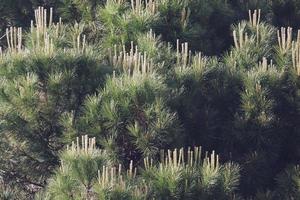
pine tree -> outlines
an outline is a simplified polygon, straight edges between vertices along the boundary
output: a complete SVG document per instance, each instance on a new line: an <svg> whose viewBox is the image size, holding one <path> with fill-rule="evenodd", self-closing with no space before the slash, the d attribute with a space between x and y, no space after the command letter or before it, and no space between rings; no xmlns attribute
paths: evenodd
<svg viewBox="0 0 300 200"><path fill-rule="evenodd" d="M208 149L215 149L221 152L230 159L238 162L242 165L241 178L241 191L246 196L250 196L263 188L268 188L275 184L273 177L285 167L277 164L297 163L296 157L287 155L295 155L298 149L296 142L299 138L297 126L294 120L299 119L299 115L297 106L298 92L297 86L299 79L298 74L298 39L294 41L291 28L286 29L282 28L277 34L278 41L276 42L276 33L272 26L260 21L260 11L249 12L250 21L244 21L233 27L234 47L218 61L213 58L206 58L200 54L194 58L189 52L187 44L182 45L182 50L177 50L179 59L183 60L177 67L175 79L176 85L175 90L182 88L177 98L172 101L172 106L178 111L179 117L191 139L192 144L202 143ZM294 128L290 127L293 122Z"/></svg>
<svg viewBox="0 0 300 200"><path fill-rule="evenodd" d="M38 195L48 196L51 199L101 199L136 199L140 200L147 199L193 199L197 198L206 199L231 199L235 198L235 192L239 183L239 166L232 163L221 165L217 156L214 152L209 156L207 155L203 157L200 147L196 147L185 152L183 148L179 150L175 149L174 151L168 150L166 154L161 150L161 161L157 161L149 157L145 157L143 168L140 173L134 166L132 160L128 168L124 170L124 165L119 165L111 166L108 161L111 157L107 157L106 151L101 151L95 148L95 138L90 138L83 136L81 142L79 139L75 142L62 153L61 160L61 167L58 169L44 192ZM99 166L100 162L104 166ZM98 170L98 175L94 175Z"/></svg>
<svg viewBox="0 0 300 200"><path fill-rule="evenodd" d="M116 53L112 58L112 65L124 73L120 75L115 74L107 80L103 89L99 91L99 95L92 95L87 97L83 107L83 111L77 120L73 121L74 117L74 113L65 114L64 123L66 131L64 135L72 139L79 134L88 134L96 137L100 143L110 154L115 160L120 162L132 160L139 160L141 155L148 156L152 156L156 155L161 147L174 145L183 137L179 134L181 130L176 114L170 111L166 104L168 90L162 78L156 73L152 71L154 67L147 59L146 55L140 56L141 54L132 48L127 58L127 53L122 52L119 57Z"/></svg>
<svg viewBox="0 0 300 200"><path fill-rule="evenodd" d="M58 163L58 151L63 147L64 141L62 126L60 119L64 112L74 111L76 116L86 95L94 93L103 82L108 71L101 63L101 56L86 43L85 38L80 32L73 32L74 28L66 26L61 23L54 24L52 20L52 9L48 16L45 9L39 8L36 12L36 23L32 24L30 32L23 34L21 28L15 28L7 29L8 50L1 54L1 87L1 140L0 145L2 154L0 162L1 170L1 176L5 182L15 183L25 190L33 192L45 185L45 180ZM22 34L26 35L25 47L23 41Z"/></svg>
<svg viewBox="0 0 300 200"><path fill-rule="evenodd" d="M299 116L300 33L296 36L290 27L277 30L274 26L264 21L260 10L248 11L249 19L241 21L232 26L232 47L220 57L209 57L194 51L211 44L201 44L206 38L198 38L202 35L209 37L222 30L217 23L206 23L207 19L229 25L233 19L232 12L234 2L212 1L157 0L153 1L81 1L64 1L59 7L66 17L78 13L78 21L65 24L60 19L54 24L55 14L51 8L47 14L42 7L35 10L36 22L27 25L28 31L12 27L6 30L6 45L0 51L0 131L1 135L0 146L0 170L2 198L33 198L33 193L46 187L36 198L63 199L93 198L106 199L190 199L242 199L292 199L298 198L299 166ZM222 161L213 152L211 156L201 156L197 148L193 151L173 150L161 155L163 159L158 161L160 150L199 145L210 151L215 150L221 154ZM60 154L65 145L83 134L96 138L90 139L84 138L82 145L78 140ZM268 1L251 1L248 6L259 5L268 6ZM208 50L227 46L217 40ZM119 162L123 166L129 166L126 172L119 169ZM52 179L47 179L53 173Z"/></svg>

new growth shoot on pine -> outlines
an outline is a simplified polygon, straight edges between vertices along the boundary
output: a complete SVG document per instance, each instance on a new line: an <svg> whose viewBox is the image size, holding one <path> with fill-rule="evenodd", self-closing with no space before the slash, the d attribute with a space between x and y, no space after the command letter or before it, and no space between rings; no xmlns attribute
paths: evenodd
<svg viewBox="0 0 300 200"><path fill-rule="evenodd" d="M194 147L192 150L189 146L187 150L187 151L183 149L185 148L171 150L167 150L167 154L166 152L162 150L160 154L160 158L159 167L161 170L166 168L172 170L176 170L179 168L186 168L201 167L203 166L211 168L219 168L220 164L219 163L219 156L215 154L214 150L209 156L207 151L204 156L203 154L202 156L202 148L200 147ZM154 162L152 158L148 157L144 158L144 166L146 170L150 169L154 167Z"/></svg>
<svg viewBox="0 0 300 200"><path fill-rule="evenodd" d="M140 49L142 49L147 52L150 57L152 58L156 56L157 56L158 47L159 48L163 47L160 41L160 37L157 37L155 33L151 28L150 31L145 34L140 34L137 39L137 42Z"/></svg>
<svg viewBox="0 0 300 200"><path fill-rule="evenodd" d="M117 185L122 186L125 188L126 187L126 183L125 178L133 179L136 177L137 169L138 168L133 168L133 161L131 161L130 164L129 168L126 172L126 177L124 177L124 173L121 164L118 165L118 169L117 167L111 167L103 166L102 171L98 170L98 182L100 186L104 187L108 187L108 186L113 188Z"/></svg>
<svg viewBox="0 0 300 200"><path fill-rule="evenodd" d="M47 18L47 10L42 7L37 7L39 8L35 10L35 26L32 20L31 22L32 46L34 50L38 52L42 50L43 53L50 55L53 53L54 49L53 38L50 38L50 36L48 32L48 28L53 25L53 10L51 7L50 10L49 21ZM58 36L59 28L61 24L61 19L60 22L55 26L56 30L56 36Z"/></svg>
<svg viewBox="0 0 300 200"><path fill-rule="evenodd" d="M84 27L76 22L73 29L74 32L72 36L73 38L73 48L78 52L79 52L83 53L85 49L86 45L86 35L82 35L83 29Z"/></svg>
<svg viewBox="0 0 300 200"><path fill-rule="evenodd" d="M268 61L266 57L263 57L262 61L259 61L258 65L258 69L263 72L266 72L270 69L274 69L274 65L272 60L271 60L269 65L268 62Z"/></svg>
<svg viewBox="0 0 300 200"><path fill-rule="evenodd" d="M97 174L97 178L95 180L96 184L92 181L88 191L90 197L94 193L91 191L96 191L96 193L100 193L108 191L123 191L124 193L128 192L134 196L138 196L145 195L145 191L147 194L147 186L144 184L139 185L135 184L137 172L137 168L133 166L133 161L131 161L127 170L123 170L121 164L112 167L109 163L105 163L101 166L98 166ZM95 138L90 138L86 135L81 137L81 143L77 136L76 143L72 141L72 145L67 148L67 152L71 153L73 155L79 156L79 161L81 156L90 155L92 156L96 151L105 154L105 151L100 150L96 148ZM65 170L66 166L62 162L61 170ZM69 170L76 170L78 169L72 169L72 164ZM79 171L78 174L83 173ZM78 160L75 162L79 162Z"/></svg>
<svg viewBox="0 0 300 200"><path fill-rule="evenodd" d="M256 40L257 44L259 43L261 39L260 34L260 25L261 11L260 9L258 10L254 10L253 13L250 9L248 12L249 16L249 20L247 24L243 23L238 23L238 25L237 30L234 30L233 32L234 44L236 49L242 49L245 45L246 47L248 40L249 42L249 37L245 30L246 26L247 25L251 25L249 26L256 30Z"/></svg>
<svg viewBox="0 0 300 200"><path fill-rule="evenodd" d="M81 147L80 144L78 136L76 139L76 143L73 141L71 146L68 145L67 147L67 151L75 152L77 153L81 153L92 154L95 149L96 151L96 138L89 138L88 135L86 135L81 137Z"/></svg>
<svg viewBox="0 0 300 200"><path fill-rule="evenodd" d="M208 59L204 56L203 56L201 52L197 53L194 56L191 51L192 50L189 50L188 44L187 42L180 44L179 40L177 40L177 47L176 54L177 62L176 64L180 71L180 72L191 67L194 69L198 69L201 70L206 66Z"/></svg>
<svg viewBox="0 0 300 200"><path fill-rule="evenodd" d="M181 19L180 21L183 28L185 28L187 25L189 21L190 13L190 9L188 7L184 7L182 10L181 15Z"/></svg>
<svg viewBox="0 0 300 200"><path fill-rule="evenodd" d="M239 50L240 49L241 49L246 45L249 40L247 33L244 33L244 31L245 27L240 24L242 23L239 23L238 26L238 34L236 30L233 31L234 42L235 48Z"/></svg>
<svg viewBox="0 0 300 200"><path fill-rule="evenodd" d="M131 42L131 47L129 52L126 52L126 49L124 45L119 53L117 53L117 45L114 46L114 50L113 53L111 49L109 49L109 62L115 67L121 67L124 72L129 74L133 74L138 73L145 74L153 72L153 63L152 59L148 57L146 52L143 53L139 52L138 47L133 45L133 42Z"/></svg>
<svg viewBox="0 0 300 200"><path fill-rule="evenodd" d="M23 37L22 28L18 27L20 28L15 27L11 27L6 29L6 33L5 35L7 43L7 51L3 51L2 47L0 47L0 58L2 59L4 55L5 52L9 53L9 55L16 55L22 52L22 45Z"/></svg>
<svg viewBox="0 0 300 200"><path fill-rule="evenodd" d="M281 29L277 31L278 44L279 46L280 53L285 54L291 49L292 45L292 29L291 27L285 28L282 27Z"/></svg>
<svg viewBox="0 0 300 200"><path fill-rule="evenodd" d="M155 13L156 15L157 6L156 2L153 0L144 0L146 1L138 0L131 0L131 8L134 14L138 15L140 16L145 14L145 12L148 12L154 15Z"/></svg>
<svg viewBox="0 0 300 200"><path fill-rule="evenodd" d="M297 39L297 40L292 42L292 58L293 68L296 72L299 77L300 75L300 30L298 30Z"/></svg>
<svg viewBox="0 0 300 200"><path fill-rule="evenodd" d="M22 53L40 53L51 56L55 51L56 44L60 39L64 33L65 29L60 17L58 24L53 22L53 8L49 8L51 9L48 15L47 10L42 7L38 7L35 11L35 20L31 22L31 26L29 34L29 40L23 47L23 33L22 28L11 27L6 30L7 52L10 55L14 55ZM82 26L76 23L72 29L73 45L72 49L77 53L84 53L86 48L86 36L82 34ZM0 46L0 57L2 58L5 52ZM27 43L30 46L26 46Z"/></svg>
<svg viewBox="0 0 300 200"><path fill-rule="evenodd" d="M254 27L257 27L259 25L260 21L261 14L261 10L260 9L258 10L254 10L253 14L251 10L247 11L249 12L249 20L250 24Z"/></svg>
<svg viewBox="0 0 300 200"><path fill-rule="evenodd" d="M108 189L112 191L114 190L119 191L128 191L133 194L134 197L145 196L148 192L148 187L145 183L143 184L138 184L134 183L136 180L135 181L136 175L136 168L133 169L132 165L133 165L131 160L130 166L126 173L123 172L122 165L120 164L116 167L111 167L103 166L102 171L98 170L98 185L96 185L95 189L97 190L104 191ZM133 180L134 185L130 184L131 180L132 182Z"/></svg>
<svg viewBox="0 0 300 200"><path fill-rule="evenodd" d="M177 49L176 53L177 61L177 65L183 68L183 69L187 67L190 62L192 52L188 49L188 43L186 42L181 44L181 49L180 46L179 40L177 40L177 46L176 50Z"/></svg>
<svg viewBox="0 0 300 200"><path fill-rule="evenodd" d="M18 53L22 51L22 28L10 27L11 28L7 28L6 31L7 44L8 50L11 53Z"/></svg>
<svg viewBox="0 0 300 200"><path fill-rule="evenodd" d="M256 37L257 45L260 41L260 32L259 28L261 15L261 11L259 8L258 10L254 10L253 14L251 10L249 10L249 21L252 27L256 29Z"/></svg>

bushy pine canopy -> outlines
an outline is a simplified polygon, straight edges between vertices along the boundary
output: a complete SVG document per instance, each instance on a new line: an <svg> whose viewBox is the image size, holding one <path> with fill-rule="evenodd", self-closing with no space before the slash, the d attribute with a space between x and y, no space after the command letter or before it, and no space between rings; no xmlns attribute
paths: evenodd
<svg viewBox="0 0 300 200"><path fill-rule="evenodd" d="M231 34L230 25L248 17L247 11L261 8L264 12L263 18L278 27L285 26L290 26L296 29L300 27L299 21L300 17L298 10L300 5L297 0L232 0L228 1L222 0L164 0L160 8L160 12L163 16L159 22L155 24L155 29L158 34L161 34L164 40L175 44L178 38L189 42L192 50L201 51L208 55L221 54L231 46ZM54 14L55 19L62 17L64 22L84 21L91 25L91 30L95 29L94 22L98 25L98 12L99 6L105 4L107 0L2 0L0 3L0 37L4 35L6 26L16 26L29 27L30 21L34 16L33 10L42 5L46 8L55 7ZM185 13L189 15L189 19L185 26L181 28L181 22L182 6L187 6ZM132 0L123 0L129 3L130 4ZM1 46L6 44L2 41L0 41Z"/></svg>
<svg viewBox="0 0 300 200"><path fill-rule="evenodd" d="M0 158L1 198L7 199L192 199L299 199L299 164L300 150L299 119L300 36L290 28L277 29L270 23L264 21L260 10L248 11L249 19L232 24L231 48L221 56L213 58L192 50L201 45L195 19L200 12L195 12L197 2L181 0L155 0L142 1L109 0L105 1L63 1L66 5L72 2L70 17L79 10L78 22L72 23L56 18L54 10L40 7L34 13L35 19L28 30L12 27L6 30L5 44L0 53ZM202 1L215 8L225 8L219 1ZM203 152L196 146L201 146L212 155ZM211 38L206 31L203 37Z"/></svg>
<svg viewBox="0 0 300 200"><path fill-rule="evenodd" d="M121 165L112 166L106 151L101 151L95 147L95 138L89 138L84 135L81 143L77 137L77 143L74 142L71 147L64 151L61 157L61 166L50 181L48 186L45 191L38 194L37 199L132 199L140 200L147 199L230 199L235 198L234 192L236 191L239 180L239 166L232 163L220 164L218 155L213 154L203 156L201 147L196 147L187 151L183 149L164 152L161 152L160 161L147 157L143 161L143 169L138 169L134 167L134 163L130 162L128 170L124 170ZM100 162L104 167L99 167Z"/></svg>

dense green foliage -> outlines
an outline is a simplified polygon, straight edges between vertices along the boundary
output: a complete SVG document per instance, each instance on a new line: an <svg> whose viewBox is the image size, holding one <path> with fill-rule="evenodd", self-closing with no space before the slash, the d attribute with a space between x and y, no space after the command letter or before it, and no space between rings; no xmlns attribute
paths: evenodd
<svg viewBox="0 0 300 200"><path fill-rule="evenodd" d="M13 28L7 29L3 50L0 51L0 180L1 199L210 199L298 199L300 195L300 126L300 32L296 35L290 27L278 29L274 26L288 23L282 18L277 18L285 7L297 5L297 1L253 1L246 3L216 0L212 1L158 0L139 1L111 0L103 1L72 0L42 3L57 6L57 10L39 8L34 12L35 21L25 30ZM229 25L238 18L248 15L248 8L263 8L267 15L260 15L261 10L249 11L249 20L233 23L229 34ZM208 57L192 50L203 50L209 53L215 53L227 48L228 44L233 44L223 55ZM24 12L41 2L29 1L19 5ZM209 156L198 148L190 151L188 147L202 146L205 150L213 153ZM78 23L70 22L71 16L76 16ZM65 18L61 21L57 16L58 12ZM5 18L6 21L17 22L11 18ZM182 147L189 150L175 150Z"/></svg>
<svg viewBox="0 0 300 200"><path fill-rule="evenodd" d="M45 192L39 193L37 198L46 199L122 199L191 199L230 199L235 198L234 192L237 188L239 181L239 166L233 163L219 164L218 155L217 157L214 152L209 156L202 157L201 148L196 147L192 150L184 151L183 149L171 151L170 150L165 154L161 151L161 161L156 161L148 157L144 159L143 169L137 170L131 162L127 171L123 170L121 164L116 167L112 167L106 151L100 151L93 147L94 141L85 137L83 140L83 145L73 143L70 149L64 151L61 157L63 164L50 181ZM88 144L84 141L89 140Z"/></svg>
<svg viewBox="0 0 300 200"><path fill-rule="evenodd" d="M231 46L231 34L230 25L248 17L247 13L249 9L262 9L264 12L263 18L278 27L290 26L296 29L300 28L300 15L298 11L300 7L300 3L296 0L181 0L179 1L165 0L163 5L159 8L160 12L163 16L159 22L155 24L155 30L157 34L162 34L163 40L176 44L177 39L188 41L191 49L203 52L207 55L221 54ZM62 17L63 21L66 22L84 21L91 25L91 29L98 28L91 24L95 23L98 24L98 13L99 5L104 5L106 0L2 0L0 3L0 37L4 35L6 26L15 26L28 27L32 18L34 17L33 10L39 6L43 6L46 8L54 7L55 11L54 15L55 19ZM180 26L182 10L182 6L186 6L190 17L184 28ZM0 41L1 46L6 44Z"/></svg>

